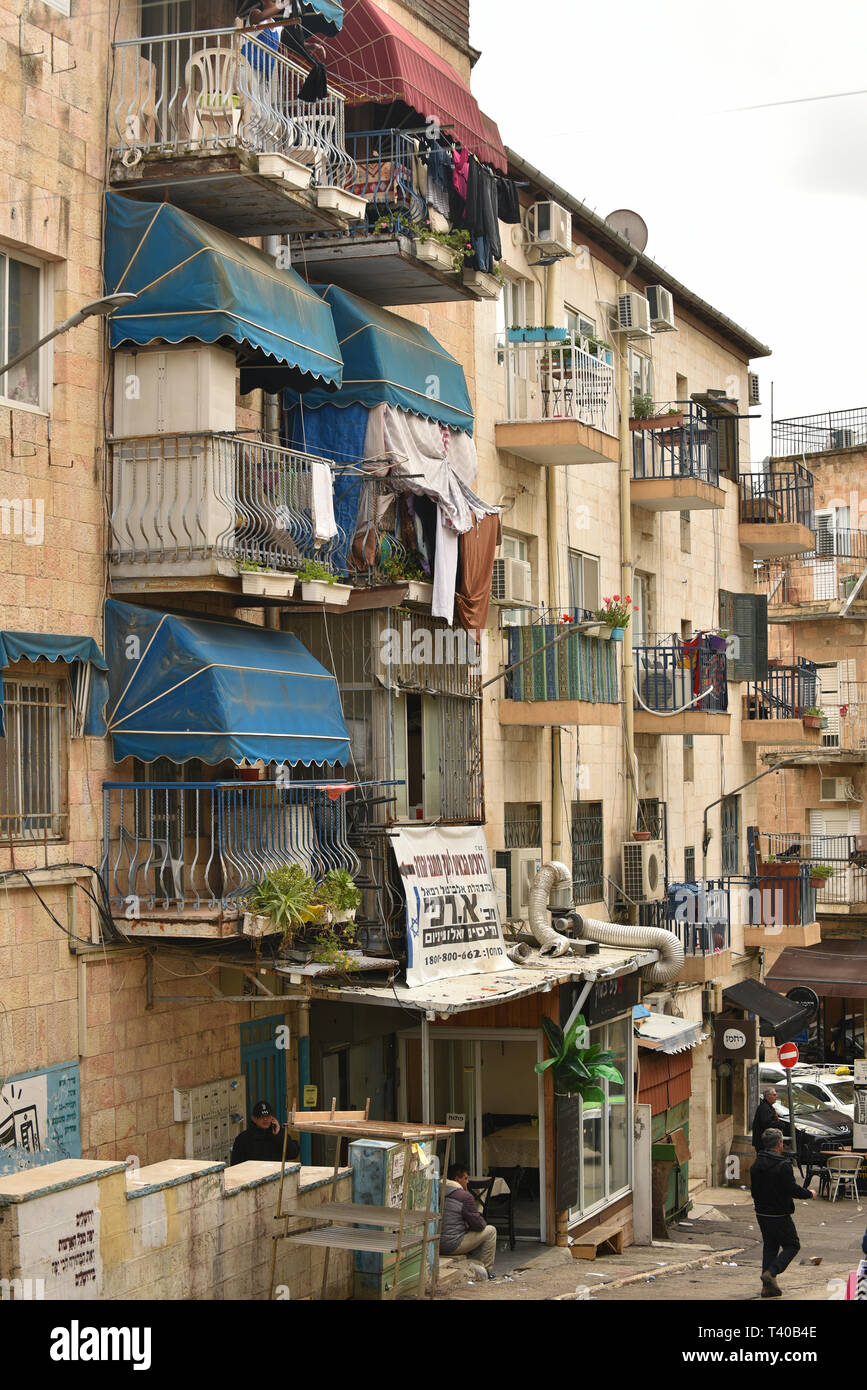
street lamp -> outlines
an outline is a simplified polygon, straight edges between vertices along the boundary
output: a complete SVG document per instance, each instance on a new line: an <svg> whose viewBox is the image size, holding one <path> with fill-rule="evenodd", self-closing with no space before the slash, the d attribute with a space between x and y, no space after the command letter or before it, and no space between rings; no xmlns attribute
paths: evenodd
<svg viewBox="0 0 867 1390"><path fill-rule="evenodd" d="M91 316L108 315L116 309L134 301L138 296L138 292L122 292L103 297L87 304L59 324L50 332L32 346L21 352L0 367L0 378L17 365L37 352L49 342L61 334L77 326Z"/></svg>

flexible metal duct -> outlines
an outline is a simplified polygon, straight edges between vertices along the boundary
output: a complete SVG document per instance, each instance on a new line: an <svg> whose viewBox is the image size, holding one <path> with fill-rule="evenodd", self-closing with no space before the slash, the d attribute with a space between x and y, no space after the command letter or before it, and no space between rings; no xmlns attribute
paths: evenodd
<svg viewBox="0 0 867 1390"><path fill-rule="evenodd" d="M571 871L566 865L558 861L548 861L541 866L529 891L529 920L530 928L544 955L562 956L572 951L573 942L553 929L547 919L548 895L555 884L573 881Z"/></svg>
<svg viewBox="0 0 867 1390"><path fill-rule="evenodd" d="M657 963L643 968L642 975L650 984L665 985L674 980L682 969L684 958L684 948L676 934L662 928L617 924L586 917L576 911L570 917L579 938L594 940L602 944L620 947L641 947L658 950L661 958Z"/></svg>
<svg viewBox="0 0 867 1390"><path fill-rule="evenodd" d="M508 958L516 964L523 964L530 960L533 954L531 946L526 942L519 942L506 949L506 953Z"/></svg>

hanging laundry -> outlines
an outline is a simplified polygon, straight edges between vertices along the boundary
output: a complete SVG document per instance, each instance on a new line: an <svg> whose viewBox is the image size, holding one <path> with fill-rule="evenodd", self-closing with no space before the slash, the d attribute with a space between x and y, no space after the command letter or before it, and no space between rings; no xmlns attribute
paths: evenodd
<svg viewBox="0 0 867 1390"><path fill-rule="evenodd" d="M459 536L451 526L440 505L437 509L436 551L431 612L432 617L444 618L451 627L454 615L456 578L459 546Z"/></svg>
<svg viewBox="0 0 867 1390"><path fill-rule="evenodd" d="M501 542L501 524L499 515L489 514L459 537L460 577L455 602L457 620L465 631L475 634L476 642L480 641L480 633L487 625L495 551Z"/></svg>
<svg viewBox="0 0 867 1390"><path fill-rule="evenodd" d="M456 148L453 153L453 168L452 179L454 187L461 198L466 202L467 196L468 173L470 162L470 154L466 149Z"/></svg>
<svg viewBox="0 0 867 1390"><path fill-rule="evenodd" d="M508 224L515 224L520 222L520 205L517 187L514 181L502 176L496 176L497 210L499 220Z"/></svg>
<svg viewBox="0 0 867 1390"><path fill-rule="evenodd" d="M339 532L334 518L332 470L326 462L314 460L309 463L311 508L313 524L314 539L321 542L333 539Z"/></svg>
<svg viewBox="0 0 867 1390"><path fill-rule="evenodd" d="M453 186L451 157L446 151L438 147L434 147L426 154L427 166L427 201L429 207L448 220L450 212L450 191Z"/></svg>
<svg viewBox="0 0 867 1390"><path fill-rule="evenodd" d="M490 270L492 260L500 259L502 253L497 212L497 199L495 178L488 169L472 158L468 172L465 223L472 237L477 256L486 260L486 264L479 264L478 269Z"/></svg>
<svg viewBox="0 0 867 1390"><path fill-rule="evenodd" d="M347 565L349 548L356 529L360 495L363 483L361 473L351 466L362 461L369 413L368 407L358 402L342 408L326 404L316 409L304 408L299 401L285 412L281 434L284 445L291 449L334 461L333 490L334 517L339 530L339 544L331 553L336 569L343 570Z"/></svg>

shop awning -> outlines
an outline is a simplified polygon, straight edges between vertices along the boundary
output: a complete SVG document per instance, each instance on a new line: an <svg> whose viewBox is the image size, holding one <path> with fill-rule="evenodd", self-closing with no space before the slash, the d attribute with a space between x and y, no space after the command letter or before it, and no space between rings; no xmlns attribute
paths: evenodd
<svg viewBox="0 0 867 1390"><path fill-rule="evenodd" d="M325 405L345 408L358 403L370 408L385 403L471 434L473 427L473 411L462 366L437 341L427 329L334 285L312 287L330 309L343 362L343 380L338 392L307 391L303 398L304 412ZM287 392L287 406L299 400L296 392Z"/></svg>
<svg viewBox="0 0 867 1390"><path fill-rule="evenodd" d="M313 385L326 389L341 385L342 364L330 310L292 268L280 269L267 254L167 203L144 203L107 193L104 272L107 293L138 291L138 298L109 318L111 348L128 344L176 343L192 340L235 347L240 362L242 393L259 387L274 393L291 384L301 391Z"/></svg>
<svg viewBox="0 0 867 1390"><path fill-rule="evenodd" d="M328 69L331 76L346 87L348 101L381 103L404 102L425 122L436 116L452 140L465 146L484 161L505 172L507 165L505 150L494 122L483 116L475 100L455 69L442 57L369 0L346 0L344 21L340 36L328 45Z"/></svg>
<svg viewBox="0 0 867 1390"><path fill-rule="evenodd" d="M336 680L293 635L224 620L173 615L110 600L106 605L106 640L110 687L107 720L117 762L130 755L149 763L162 756L179 764L195 758L212 765L224 760L302 763L348 762L349 744Z"/></svg>
<svg viewBox="0 0 867 1390"><path fill-rule="evenodd" d="M40 662L63 662L71 667L70 675L73 693L73 735L84 734L101 737L106 733L102 712L107 696L106 672L108 668L97 644L93 639L85 636L7 631L0 631L0 672L17 661ZM5 705L2 678L0 673L0 735L6 736Z"/></svg>
<svg viewBox="0 0 867 1390"><path fill-rule="evenodd" d="M700 1023L692 1023L680 1018L663 1014L647 1009L643 1006L637 1006L633 1011L636 1036L639 1045L664 1054L673 1054L694 1048L702 1040L703 1036Z"/></svg>
<svg viewBox="0 0 867 1390"><path fill-rule="evenodd" d="M827 939L813 947L784 949L766 975L776 989L787 992L797 985L808 985L821 997L867 999L867 940Z"/></svg>
<svg viewBox="0 0 867 1390"><path fill-rule="evenodd" d="M724 990L723 997L725 1001L758 1017L761 1037L772 1036L776 1045L789 1041L805 1029L812 1015L812 1008L796 1003L755 980L747 979Z"/></svg>

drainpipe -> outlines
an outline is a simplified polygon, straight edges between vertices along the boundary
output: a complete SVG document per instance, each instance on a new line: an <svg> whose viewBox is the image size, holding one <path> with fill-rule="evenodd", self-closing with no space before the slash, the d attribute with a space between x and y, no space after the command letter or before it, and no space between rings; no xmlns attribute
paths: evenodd
<svg viewBox="0 0 867 1390"><path fill-rule="evenodd" d="M299 1001L297 1008L297 1034L298 1050L297 1057L298 1079L298 1096L299 1108L304 1109L304 1087L310 1084L311 1077L310 1068L310 1002ZM301 1134L300 1139L300 1163L310 1167L312 1160L311 1134Z"/></svg>
<svg viewBox="0 0 867 1390"><path fill-rule="evenodd" d="M549 466L546 480L548 592L549 607L553 607L559 600L559 557L558 534L559 512L559 469L555 466ZM551 732L551 861L562 860L563 832L562 759L562 738L560 726L553 726ZM555 262L546 268L545 285L545 323L557 324L562 315L559 281L559 263Z"/></svg>
<svg viewBox="0 0 867 1390"><path fill-rule="evenodd" d="M619 478L621 533L621 597L632 593L633 573L631 507L632 443L629 427L631 388L628 359L628 340L621 333L619 340L620 465ZM630 619L626 626L622 648L622 689L624 720L624 754L626 773L626 838L630 837L637 824L636 773L633 696L634 674L633 635L634 625ZM618 295L628 293L628 278L637 263L637 256L633 256L618 282ZM631 923L637 921L637 908L630 904L629 915Z"/></svg>
<svg viewBox="0 0 867 1390"><path fill-rule="evenodd" d="M264 403L265 425L269 443L276 446L280 446L280 434L282 393L264 393ZM264 252L276 262L281 249L281 238L277 236L269 236L264 238L263 245Z"/></svg>

